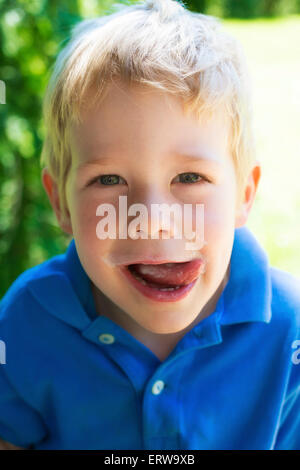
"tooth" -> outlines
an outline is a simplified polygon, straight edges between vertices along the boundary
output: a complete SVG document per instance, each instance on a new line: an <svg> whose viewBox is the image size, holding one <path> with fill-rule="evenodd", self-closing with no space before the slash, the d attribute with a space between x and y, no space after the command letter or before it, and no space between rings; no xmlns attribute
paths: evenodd
<svg viewBox="0 0 300 470"><path fill-rule="evenodd" d="M180 287L177 287L173 288L175 287L172 287L168 288L159 288L159 290L164 291L173 291L178 289Z"/></svg>

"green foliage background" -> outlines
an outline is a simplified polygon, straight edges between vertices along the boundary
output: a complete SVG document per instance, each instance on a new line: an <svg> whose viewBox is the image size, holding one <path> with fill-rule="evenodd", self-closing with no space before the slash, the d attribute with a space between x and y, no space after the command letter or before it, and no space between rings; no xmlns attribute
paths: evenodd
<svg viewBox="0 0 300 470"><path fill-rule="evenodd" d="M0 298L21 272L57 254L64 252L71 238L62 232L58 225L42 185L39 161L44 132L41 111L42 98L57 54L68 39L71 26L82 19L113 11L113 2L109 0L50 0L0 0L0 78L6 84L6 103L0 105ZM251 57L257 87L263 91L268 88L267 80L273 80L269 73L275 65L277 76L281 77L282 90L287 76L280 72L286 70L287 61L291 73L299 80L300 38L300 16L295 16L300 10L300 0L190 0L182 3L192 10L229 18L251 18L251 20L225 20L224 24L240 39ZM300 149L297 137L300 130L295 122L298 118L292 97L290 114L275 123L275 128L283 129L282 135L286 136L292 126L292 138L287 137L290 147L285 149L285 162L291 153L295 169L293 183L286 181L274 191L283 191L285 198L287 193L293 196L285 200L293 210L287 213L284 203L280 209L272 206L272 198L266 198L272 186L283 174L279 166L274 164L274 153L261 133L259 144L262 157L271 167L269 177L258 195L257 209L248 224L258 235L268 252L272 263L295 274L300 275L298 248L299 234L295 212L299 214L300 202L299 184L296 171L300 169L294 146ZM272 116L278 109L266 116L267 108L257 106L258 123L264 123L266 118L272 120L266 131L269 136L274 135ZM264 96L258 94L256 103L264 103ZM286 20L275 19L279 15L290 15ZM278 48L272 48L272 38L278 42ZM269 52L267 56L261 57L264 50ZM261 74L262 69L266 75L266 81ZM282 155L278 155L277 162L281 162ZM274 240L275 230L280 235ZM276 17L271 20L263 17Z"/></svg>

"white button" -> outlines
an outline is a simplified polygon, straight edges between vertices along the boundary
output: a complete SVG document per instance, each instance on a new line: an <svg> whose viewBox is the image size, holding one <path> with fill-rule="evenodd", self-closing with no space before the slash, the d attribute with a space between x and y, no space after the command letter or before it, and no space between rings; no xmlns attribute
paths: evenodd
<svg viewBox="0 0 300 470"><path fill-rule="evenodd" d="M163 381L161 380L157 380L154 384L152 388L152 392L155 396L156 395L160 394L163 389L165 385Z"/></svg>
<svg viewBox="0 0 300 470"><path fill-rule="evenodd" d="M99 341L105 344L110 344L114 343L115 339L113 335L109 334L101 334L99 337Z"/></svg>

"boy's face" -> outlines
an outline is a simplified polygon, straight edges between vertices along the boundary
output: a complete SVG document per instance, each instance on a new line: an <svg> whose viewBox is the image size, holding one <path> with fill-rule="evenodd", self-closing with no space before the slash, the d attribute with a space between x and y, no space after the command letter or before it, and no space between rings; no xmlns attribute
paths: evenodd
<svg viewBox="0 0 300 470"><path fill-rule="evenodd" d="M73 125L71 132L72 165L67 182L66 193L70 218L64 225L64 230L73 234L80 260L93 285L93 292L100 312L124 323L127 321L141 330L156 333L174 333L188 328L216 295L219 296L225 284L233 244L235 228L244 224L253 201L260 174L257 165L251 174L244 204L238 207L235 169L229 147L229 122L220 110L211 121L201 124L193 117L184 116L179 98L157 91L136 86L129 88L119 82L110 85L108 94L98 108L87 112L81 125ZM204 271L186 297L176 302L160 302L146 297L128 282L120 271L120 267L110 262L134 261L137 257L159 256L172 262L185 254L187 259L197 258L197 253L185 249L187 240L184 236L180 239L151 239L150 226L147 239L99 239L96 234L96 227L101 218L96 213L97 206L106 202L115 206L118 235L119 195L127 196L127 207L138 202L147 207L150 221L151 204L179 204L183 210L183 204L204 204L204 225L205 243L198 253L205 261ZM196 173L205 178L196 183L180 182L178 174ZM118 175L110 185L101 184L100 175ZM187 158L196 154L199 158L193 162ZM108 159L100 161L101 156ZM128 222L135 217L128 217Z"/></svg>

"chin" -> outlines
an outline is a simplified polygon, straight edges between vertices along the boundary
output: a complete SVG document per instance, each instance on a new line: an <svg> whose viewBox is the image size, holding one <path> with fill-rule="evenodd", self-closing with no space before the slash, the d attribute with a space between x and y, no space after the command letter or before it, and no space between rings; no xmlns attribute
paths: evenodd
<svg viewBox="0 0 300 470"><path fill-rule="evenodd" d="M152 333L157 334L173 334L178 333L186 329L192 323L193 319L189 322L185 321L176 320L172 319L168 316L158 321L149 323L145 322L138 322L142 328L147 330ZM164 315L163 313L160 315Z"/></svg>

